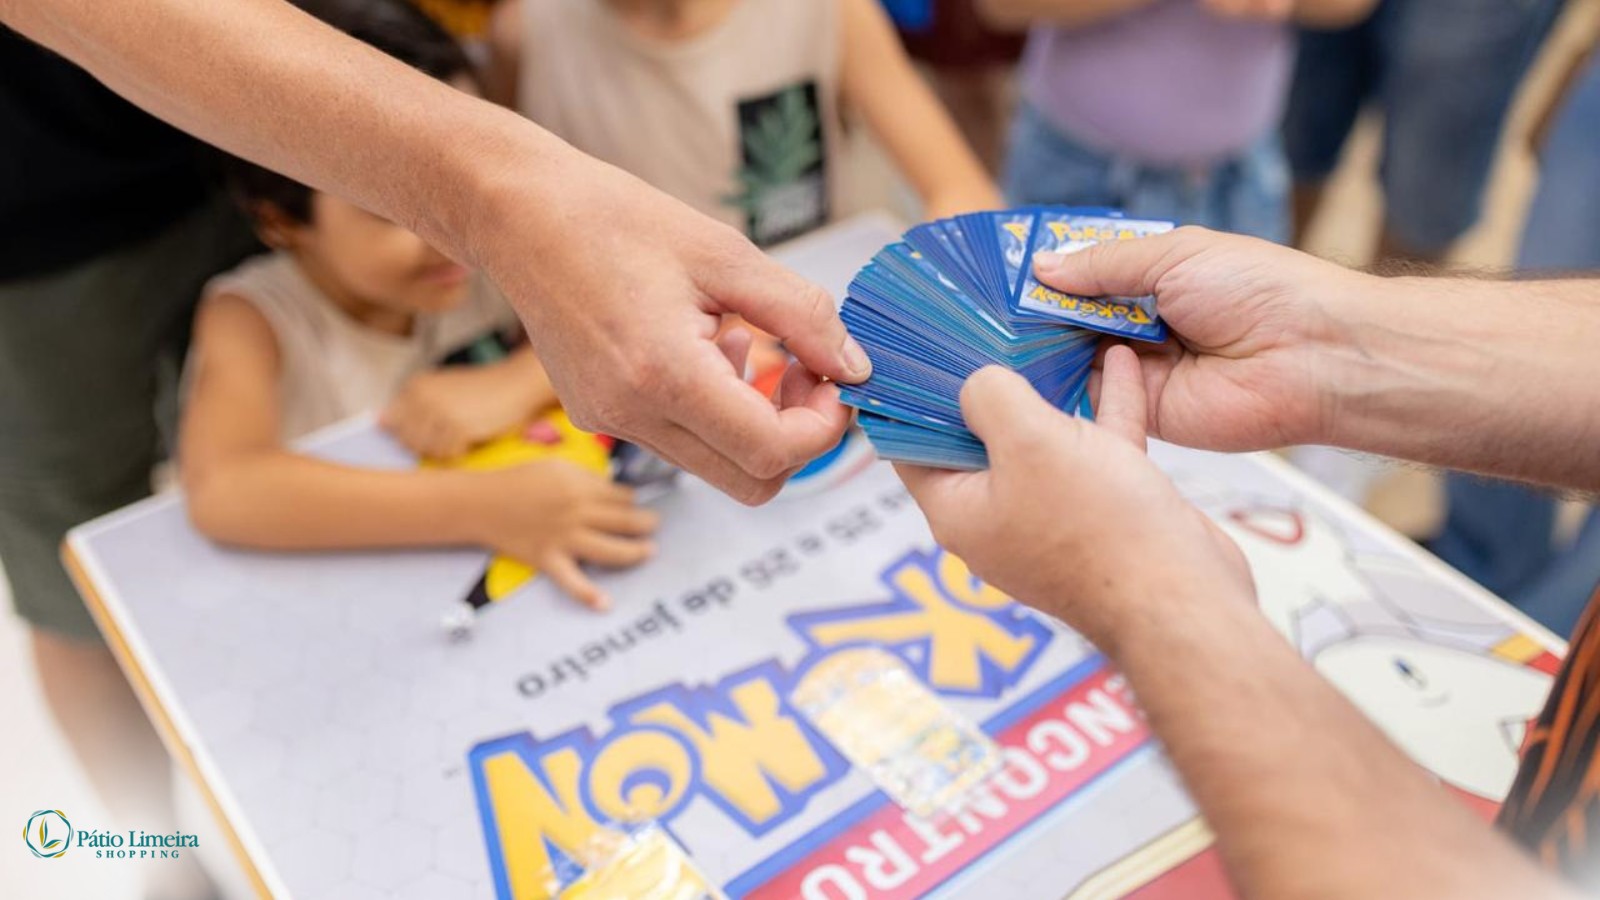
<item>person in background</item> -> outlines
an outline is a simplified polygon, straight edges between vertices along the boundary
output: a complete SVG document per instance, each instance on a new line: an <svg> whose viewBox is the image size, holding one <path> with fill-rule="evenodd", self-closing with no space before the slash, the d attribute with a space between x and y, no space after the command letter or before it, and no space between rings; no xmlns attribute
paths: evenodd
<svg viewBox="0 0 1600 900"><path fill-rule="evenodd" d="M1572 634L1592 587L1600 580L1600 511L1585 509L1577 532L1570 545L1557 546L1555 528L1559 503L1552 495L1522 486L1455 473L1446 476L1447 517L1441 533L1428 544L1432 551L1564 638ZM1600 270L1600 59L1591 51L1573 69L1575 76L1543 144L1541 178L1524 233L1517 268L1527 277L1564 271Z"/></svg>
<svg viewBox="0 0 1600 900"><path fill-rule="evenodd" d="M1434 264L1442 262L1451 245L1478 220L1486 182L1510 104L1532 59L1563 5L1563 0L1383 0L1368 20L1339 31L1303 31L1283 132L1294 180L1294 238L1299 246L1320 205L1324 183L1334 169L1359 113L1370 103L1382 109L1384 120L1380 181L1385 202L1378 258Z"/></svg>
<svg viewBox="0 0 1600 900"><path fill-rule="evenodd" d="M387 406L382 420L411 450L446 459L523 425L557 399L533 350L524 344L497 362L432 371L441 362L496 332L515 333L516 315L484 278L442 254L408 230L340 199L248 163L232 161L229 181L272 253L249 261L208 284L198 317L178 462L190 516L201 532L227 543L275 550L479 544L537 567L569 594L598 609L608 602L579 565L628 566L647 559L656 515L633 504L629 490L567 462L550 460L497 471L371 471L323 461L289 450L287 442L352 415ZM476 91L470 62L448 33L405 0L300 0L303 7L338 29L462 90Z"/></svg>
<svg viewBox="0 0 1600 900"><path fill-rule="evenodd" d="M909 55L926 69L936 93L988 171L999 172L1002 160L1005 128L1013 105L1009 79L1023 48L1024 37L1020 32L996 30L988 25L977 11L974 0L885 0Z"/></svg>
<svg viewBox="0 0 1600 900"><path fill-rule="evenodd" d="M515 61L515 108L584 152L618 166L769 247L830 222L848 198L840 195L841 133L843 111L857 112L916 190L929 217L998 206L1000 199L985 171L907 57L877 0L507 0L498 9L494 43L498 57Z"/></svg>
<svg viewBox="0 0 1600 900"><path fill-rule="evenodd" d="M26 624L33 663L46 705L113 823L155 831L177 829L168 756L60 561L59 546L68 528L149 495L153 467L164 456L173 430L176 378L201 284L255 249L249 229L199 163L204 151L197 142L136 109L67 61L0 25L0 268L0 558L16 612ZM191 855L170 866L141 868L149 897L207 897L211 889Z"/></svg>
<svg viewBox="0 0 1600 900"><path fill-rule="evenodd" d="M1277 134L1294 59L1294 23L1329 28L1358 20L1369 12L1375 0L981 0L980 6L996 25L1031 25L1021 73L1023 100L1014 123L1002 185L1010 202L1021 204L1057 203L1120 208L1131 216L1173 220L1284 241L1289 237L1287 168Z"/></svg>

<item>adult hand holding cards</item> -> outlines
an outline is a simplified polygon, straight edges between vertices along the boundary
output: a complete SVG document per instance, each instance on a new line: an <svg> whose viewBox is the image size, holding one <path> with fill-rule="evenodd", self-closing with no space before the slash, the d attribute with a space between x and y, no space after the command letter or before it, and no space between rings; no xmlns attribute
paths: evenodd
<svg viewBox="0 0 1600 900"><path fill-rule="evenodd" d="M1042 285L1033 275L1032 257L1041 252L1071 253L1104 241L1136 239L1172 230L1172 222L1129 219L1113 209L1045 207L969 214L919 225L907 232L903 241L884 248L852 281L841 314L850 333L864 347L874 366L870 380L841 390L843 402L860 410L859 423L882 458L943 468L986 469L985 447L965 426L959 407L960 388L981 367L998 364L1022 373L1047 401L1065 411L1088 415L1086 392L1089 371L1101 334L1157 342L1166 338L1166 328L1156 315L1154 297L1079 297Z"/></svg>

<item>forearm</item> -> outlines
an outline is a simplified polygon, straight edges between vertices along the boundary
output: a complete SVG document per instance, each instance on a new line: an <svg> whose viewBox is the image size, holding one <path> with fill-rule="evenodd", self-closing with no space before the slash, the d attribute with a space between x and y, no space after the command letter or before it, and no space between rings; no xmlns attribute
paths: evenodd
<svg viewBox="0 0 1600 900"><path fill-rule="evenodd" d="M554 186L577 157L570 148L512 112L472 98L326 26L281 0L231 0L225 3L197 3L186 0L48 0L0 5L0 20L80 64L138 106L222 148L349 199L411 228L459 260L477 262L475 236L490 214L482 210L498 179L525 178L529 170L545 175L538 182Z"/></svg>
<svg viewBox="0 0 1600 900"><path fill-rule="evenodd" d="M997 187L947 112L927 85L908 72L908 80L915 89L903 95L903 102L879 104L878 120L872 124L876 133L897 135L891 143L894 158L921 198L926 216L931 219L984 210L1000 208L1004 203Z"/></svg>
<svg viewBox="0 0 1600 900"><path fill-rule="evenodd" d="M261 549L296 550L461 546L481 543L470 507L473 473L446 471L389 471L352 468L283 451L264 451L213 464L197 472L183 473L189 515L199 531L220 542Z"/></svg>
<svg viewBox="0 0 1600 900"><path fill-rule="evenodd" d="M955 125L929 90L896 115L902 124L914 126L908 133L922 136L926 143L894 153L898 164L913 184L922 202L925 216L930 219L942 218L964 213L1001 208L1005 204L998 189ZM915 107L925 102L928 108L920 113Z"/></svg>
<svg viewBox="0 0 1600 900"><path fill-rule="evenodd" d="M1582 490L1600 490L1600 309L1600 280L1520 282L1403 278L1380 281L1376 290L1344 299L1330 312L1342 331L1337 348L1321 357L1325 367L1313 377L1325 387L1326 443L1438 465Z"/></svg>
<svg viewBox="0 0 1600 900"><path fill-rule="evenodd" d="M1155 0L978 0L979 13L992 25L1004 28L1013 28L1038 23L1068 27L1087 26L1150 5Z"/></svg>
<svg viewBox="0 0 1600 900"><path fill-rule="evenodd" d="M1188 595L1190 600L1162 604L1143 618L1130 617L1107 645L1213 831L1232 877L1245 897L1564 897L1562 888L1431 781L1352 706L1298 658L1244 597L1198 602L1195 585L1172 584L1173 597Z"/></svg>
<svg viewBox="0 0 1600 900"><path fill-rule="evenodd" d="M991 179L930 86L914 68L878 0L848 0L843 15L843 92L846 103L860 110L872 132L916 190L930 219L1001 206L1001 198Z"/></svg>

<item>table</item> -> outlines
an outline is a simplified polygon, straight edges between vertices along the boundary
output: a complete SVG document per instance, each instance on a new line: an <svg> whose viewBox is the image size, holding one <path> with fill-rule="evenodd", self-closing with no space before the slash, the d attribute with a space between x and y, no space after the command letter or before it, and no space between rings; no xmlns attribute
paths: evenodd
<svg viewBox="0 0 1600 900"><path fill-rule="evenodd" d="M536 581L484 612L470 640L449 640L438 620L484 573L485 555L468 551L290 554L224 551L191 530L177 496L155 497L73 530L63 549L69 567L172 750L203 789L262 895L305 898L542 897L549 871L570 871L618 816L649 818L729 897L892 898L917 896L1055 898L1230 896L1208 833L1116 675L1078 635L977 583L959 561L939 550L899 482L856 438L770 505L747 510L693 480L656 502L665 519L656 561L604 581L617 609L597 616ZM1151 456L1242 546L1255 571L1264 612L1307 658L1463 801L1489 815L1509 786L1524 722L1538 711L1562 646L1552 635L1270 455L1219 455L1154 444ZM982 725L1003 767L960 813L925 822L905 810L793 701L809 675L868 646L886 650L954 720ZM783 249L778 256L841 296L850 276L899 226L872 215L830 228ZM354 421L313 438L314 453L358 465L406 468L415 462L368 421Z"/></svg>

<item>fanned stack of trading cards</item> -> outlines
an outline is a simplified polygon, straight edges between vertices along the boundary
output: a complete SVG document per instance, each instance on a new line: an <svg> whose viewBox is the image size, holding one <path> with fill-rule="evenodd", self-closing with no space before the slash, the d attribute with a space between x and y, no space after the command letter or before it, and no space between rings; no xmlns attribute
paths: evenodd
<svg viewBox="0 0 1600 900"><path fill-rule="evenodd" d="M1042 251L1070 253L1103 241L1139 238L1172 230L1172 222L1130 219L1110 209L1042 207L969 214L919 225L877 255L852 281L841 313L848 330L866 350L875 368L867 383L842 388L843 402L860 410L859 421L881 458L955 469L985 469L988 460L982 443L966 428L958 405L961 386L972 373L986 365L1001 365L1023 374L1049 402L1061 409L1087 416L1086 384L1101 334L1160 342L1167 330L1156 316L1154 298L1089 298L1062 293L1040 283L1033 275L1032 257Z"/></svg>

